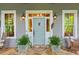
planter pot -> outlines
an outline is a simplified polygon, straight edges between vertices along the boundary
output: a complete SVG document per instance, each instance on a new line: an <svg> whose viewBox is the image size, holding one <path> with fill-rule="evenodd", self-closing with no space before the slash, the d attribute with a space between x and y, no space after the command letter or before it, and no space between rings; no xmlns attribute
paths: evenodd
<svg viewBox="0 0 79 59"><path fill-rule="evenodd" d="M61 48L60 49L60 44L59 46L53 45L52 47L51 45L52 51L59 52Z"/></svg>
<svg viewBox="0 0 79 59"><path fill-rule="evenodd" d="M26 53L27 53L28 45L18 45L18 52L23 54Z"/></svg>

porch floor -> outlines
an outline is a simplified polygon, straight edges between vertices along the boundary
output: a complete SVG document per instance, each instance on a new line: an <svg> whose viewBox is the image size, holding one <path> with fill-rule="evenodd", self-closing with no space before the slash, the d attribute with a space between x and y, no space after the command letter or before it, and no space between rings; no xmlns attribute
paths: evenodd
<svg viewBox="0 0 79 59"><path fill-rule="evenodd" d="M55 52L51 52L53 51L49 48L41 48L37 49L33 47L33 48L28 49L27 53L23 54L19 54L16 49L17 48L9 48L5 49L5 48L0 49L0 55L76 55L73 53L69 52L65 50L60 49L62 50L61 51L56 53Z"/></svg>

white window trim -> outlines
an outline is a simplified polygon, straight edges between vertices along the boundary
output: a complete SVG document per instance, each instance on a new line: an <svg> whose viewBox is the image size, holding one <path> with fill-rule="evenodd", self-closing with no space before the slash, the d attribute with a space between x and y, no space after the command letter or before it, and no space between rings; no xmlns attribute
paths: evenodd
<svg viewBox="0 0 79 59"><path fill-rule="evenodd" d="M71 36L73 37L70 38L76 39L77 37L77 10L63 10L62 13L62 37L65 38L69 38L67 37L68 36L64 37L64 14L67 13L74 13L74 17L75 17L74 21L74 25L75 31L74 30L75 34L74 36L76 37Z"/></svg>
<svg viewBox="0 0 79 59"><path fill-rule="evenodd" d="M1 38L4 31L5 33L5 25L4 21L5 23L4 14L7 13L14 13L14 37L6 37L8 38L12 38L10 39L16 38L16 10L1 10Z"/></svg>

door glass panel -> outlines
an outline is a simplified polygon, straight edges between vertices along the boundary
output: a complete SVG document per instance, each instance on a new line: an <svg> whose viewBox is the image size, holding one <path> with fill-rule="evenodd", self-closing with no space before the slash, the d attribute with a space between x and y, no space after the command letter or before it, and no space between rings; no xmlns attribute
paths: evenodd
<svg viewBox="0 0 79 59"><path fill-rule="evenodd" d="M12 13L8 13L10 14L5 14L5 31L8 37L13 37L14 35L14 14Z"/></svg>
<svg viewBox="0 0 79 59"><path fill-rule="evenodd" d="M28 16L30 17L39 16L50 17L50 14L48 13L29 13Z"/></svg>
<svg viewBox="0 0 79 59"><path fill-rule="evenodd" d="M32 32L32 19L29 19L28 22L28 28L29 32Z"/></svg>
<svg viewBox="0 0 79 59"><path fill-rule="evenodd" d="M65 25L64 23L64 30L65 28L64 32L64 36L70 36L68 35L73 36L74 32L74 13L65 13L65 18L64 16L65 23L64 21Z"/></svg>
<svg viewBox="0 0 79 59"><path fill-rule="evenodd" d="M50 19L46 19L46 31L49 32L50 32Z"/></svg>

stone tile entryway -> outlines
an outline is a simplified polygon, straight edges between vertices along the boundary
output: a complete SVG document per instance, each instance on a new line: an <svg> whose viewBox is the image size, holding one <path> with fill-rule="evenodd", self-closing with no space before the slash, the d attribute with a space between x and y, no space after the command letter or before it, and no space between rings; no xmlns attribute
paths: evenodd
<svg viewBox="0 0 79 59"><path fill-rule="evenodd" d="M52 50L50 48L43 46L35 46L29 49L28 50L27 54L30 55L51 55L52 54Z"/></svg>
<svg viewBox="0 0 79 59"><path fill-rule="evenodd" d="M46 46L35 46L29 49L28 50L27 55L76 55L74 53L68 52L64 50L61 49L61 51L56 53L55 52L51 50L52 49Z"/></svg>
<svg viewBox="0 0 79 59"><path fill-rule="evenodd" d="M61 51L57 53L55 53L55 52L51 50L51 48L43 46L33 46L33 47L28 49L27 53L23 54L18 54L17 50L15 49L17 48L12 48L4 49L0 49L0 55L76 55L76 54L69 52L65 50L60 49L62 50Z"/></svg>

